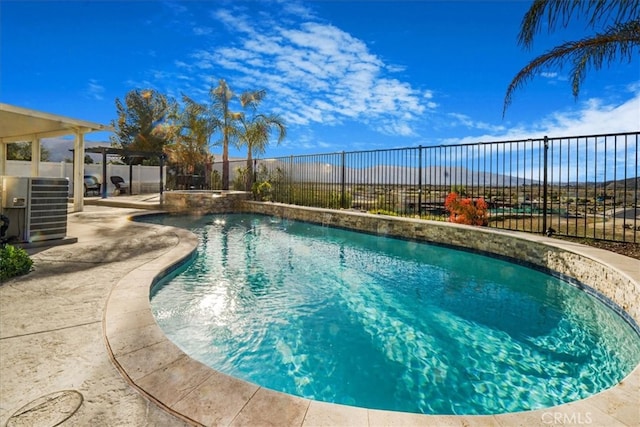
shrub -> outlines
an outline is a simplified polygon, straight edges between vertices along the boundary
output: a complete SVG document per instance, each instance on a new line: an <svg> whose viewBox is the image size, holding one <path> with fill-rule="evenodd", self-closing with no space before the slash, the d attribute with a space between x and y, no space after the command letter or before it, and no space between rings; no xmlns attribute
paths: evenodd
<svg viewBox="0 0 640 427"><path fill-rule="evenodd" d="M488 223L488 206L482 197L474 201L470 198L460 198L458 194L452 191L447 197L445 201L445 208L450 214L449 221L460 224L486 226Z"/></svg>
<svg viewBox="0 0 640 427"><path fill-rule="evenodd" d="M271 201L271 197L272 187L270 183L266 181L261 182L254 182L252 186L252 191L254 195L255 200L262 201Z"/></svg>
<svg viewBox="0 0 640 427"><path fill-rule="evenodd" d="M33 263L28 254L23 249L8 245L0 247L0 281L3 281L9 278L25 274L29 272Z"/></svg>

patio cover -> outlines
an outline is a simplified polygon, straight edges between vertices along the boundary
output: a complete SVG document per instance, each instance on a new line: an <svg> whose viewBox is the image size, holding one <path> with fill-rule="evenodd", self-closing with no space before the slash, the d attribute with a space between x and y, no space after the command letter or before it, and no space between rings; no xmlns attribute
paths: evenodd
<svg viewBox="0 0 640 427"><path fill-rule="evenodd" d="M107 155L111 154L123 157L157 157L159 160L159 169L160 173L159 178L159 184L160 202L162 205L163 191L163 169L166 156L162 151L158 152L152 151L142 151L116 148L114 147L92 147L85 149L85 152L91 153L102 154L103 159L102 160L103 170L102 174L104 183L101 187L101 198L107 198L107 187L106 183L107 175ZM129 190L131 195L132 187L132 165L130 161L129 166Z"/></svg>
<svg viewBox="0 0 640 427"><path fill-rule="evenodd" d="M75 135L74 148L74 192L74 211L83 211L84 144L84 134L96 131L114 131L113 127L96 123L38 111L6 104L0 102L0 175L4 175L6 171L7 144L23 141L32 143L32 155L30 176L39 176L40 154L41 139L69 135Z"/></svg>

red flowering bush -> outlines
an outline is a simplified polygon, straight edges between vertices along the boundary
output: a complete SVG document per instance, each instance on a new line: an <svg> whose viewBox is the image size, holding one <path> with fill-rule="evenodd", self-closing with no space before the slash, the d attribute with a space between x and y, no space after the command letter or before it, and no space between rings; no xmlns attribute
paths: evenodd
<svg viewBox="0 0 640 427"><path fill-rule="evenodd" d="M483 198L476 199L475 202L470 198L461 198L457 193L453 192L447 196L445 203L445 209L450 213L449 220L451 222L462 224L484 226L488 225L488 206Z"/></svg>

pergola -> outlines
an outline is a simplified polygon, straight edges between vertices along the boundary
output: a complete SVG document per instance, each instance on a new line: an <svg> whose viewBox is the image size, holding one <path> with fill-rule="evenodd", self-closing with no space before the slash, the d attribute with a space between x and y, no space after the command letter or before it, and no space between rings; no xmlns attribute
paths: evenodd
<svg viewBox="0 0 640 427"><path fill-rule="evenodd" d="M6 170L7 144L18 142L31 142L32 151L30 176L35 177L39 176L41 139L69 135L75 135L74 148L74 174L73 178L74 186L74 211L83 211L84 155L84 135L89 132L102 131L114 131L113 127L96 123L43 112L6 104L0 102L0 175L4 175Z"/></svg>
<svg viewBox="0 0 640 427"><path fill-rule="evenodd" d="M85 149L85 152L97 154L102 154L102 163L103 167L102 174L104 183L101 187L101 198L107 198L106 182L107 176L107 155L117 155L121 157L140 157L144 158L155 157L159 158L159 186L160 200L162 204L163 188L163 171L165 158L165 154L163 152L141 151L122 149L111 147L93 147ZM132 181L132 163L129 161L129 191L131 191Z"/></svg>

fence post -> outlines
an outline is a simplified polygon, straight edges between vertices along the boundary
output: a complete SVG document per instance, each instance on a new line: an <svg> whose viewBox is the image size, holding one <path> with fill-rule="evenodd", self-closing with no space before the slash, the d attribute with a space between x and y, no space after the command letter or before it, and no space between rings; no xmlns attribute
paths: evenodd
<svg viewBox="0 0 640 427"><path fill-rule="evenodd" d="M542 231L544 234L547 230L547 209L548 187L548 151L549 147L548 138L545 134L544 139L544 145L543 168L543 214Z"/></svg>
<svg viewBox="0 0 640 427"><path fill-rule="evenodd" d="M164 172L165 164L164 166L165 159L165 155L164 153L159 156L159 203L162 208L163 204L163 188L164 176Z"/></svg>
<svg viewBox="0 0 640 427"><path fill-rule="evenodd" d="M418 214L420 219L422 216L422 147L420 144L418 148L419 150L419 155L418 160L419 158L418 171Z"/></svg>
<svg viewBox="0 0 640 427"><path fill-rule="evenodd" d="M293 167L293 155L290 155L289 168L289 177L288 179L289 183L289 187L287 197L287 202L288 204L292 204L293 196L293 181L294 183L293 172L294 168Z"/></svg>
<svg viewBox="0 0 640 427"><path fill-rule="evenodd" d="M342 209L346 208L346 189L345 176L346 172L345 167L346 169L345 160L345 153L346 152L342 151L341 156L341 200L340 205Z"/></svg>

